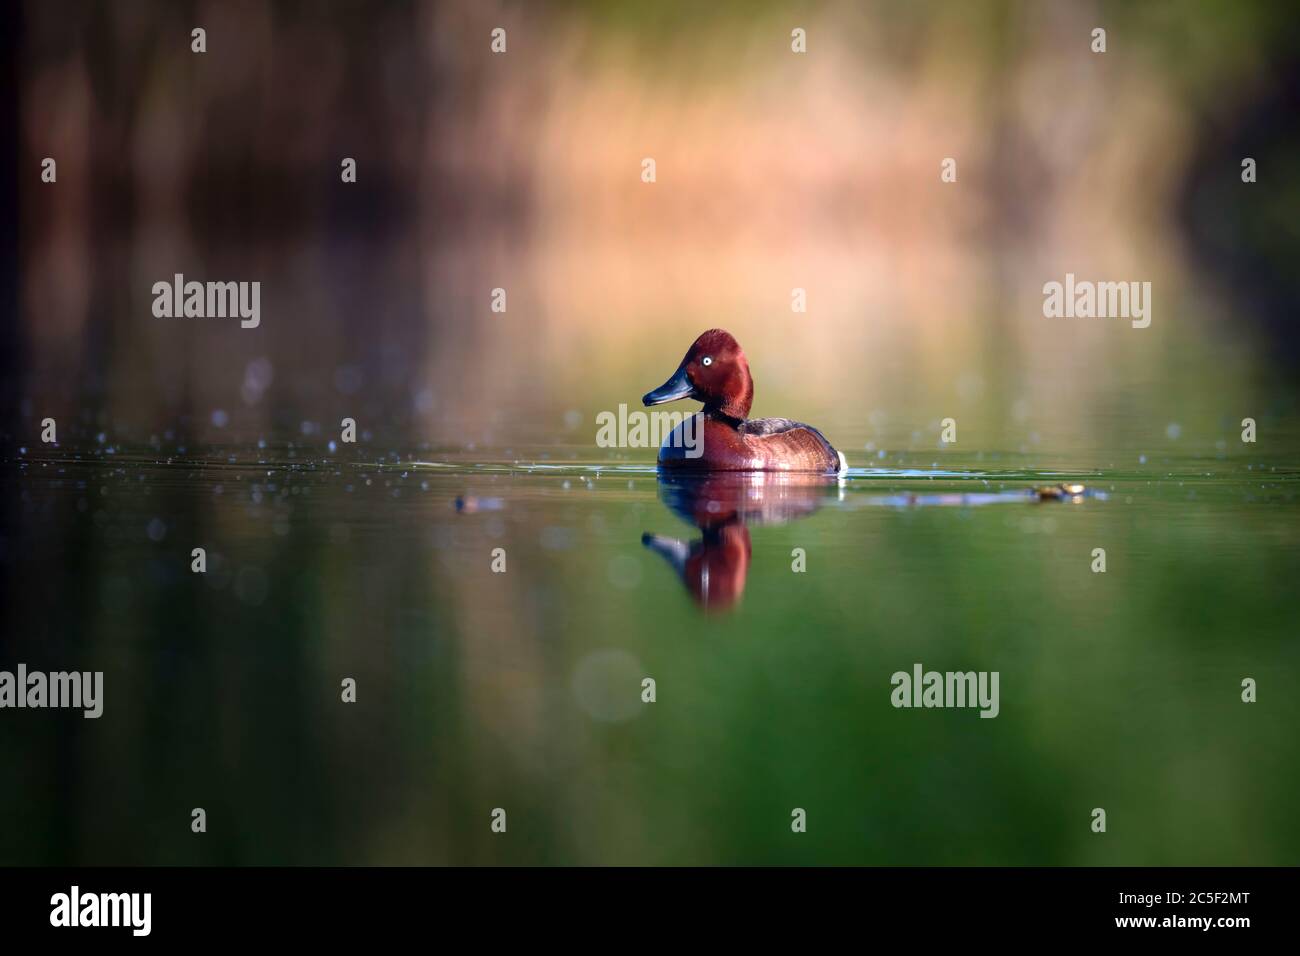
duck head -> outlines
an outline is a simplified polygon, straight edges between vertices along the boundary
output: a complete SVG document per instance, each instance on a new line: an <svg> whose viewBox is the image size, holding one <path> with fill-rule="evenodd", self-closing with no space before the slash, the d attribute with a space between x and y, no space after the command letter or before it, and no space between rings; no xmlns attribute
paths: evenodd
<svg viewBox="0 0 1300 956"><path fill-rule="evenodd" d="M744 524L736 521L706 531L702 539L692 543L658 535L644 534L641 539L644 546L664 557L674 569L697 605L709 612L729 610L740 601L745 588L752 547L749 531Z"/></svg>
<svg viewBox="0 0 1300 956"><path fill-rule="evenodd" d="M722 329L712 329L701 334L691 346L675 372L663 385L643 396L644 405L651 406L685 398L702 401L706 413L717 412L735 419L745 420L752 405L753 384L746 358L739 344L731 334Z"/></svg>

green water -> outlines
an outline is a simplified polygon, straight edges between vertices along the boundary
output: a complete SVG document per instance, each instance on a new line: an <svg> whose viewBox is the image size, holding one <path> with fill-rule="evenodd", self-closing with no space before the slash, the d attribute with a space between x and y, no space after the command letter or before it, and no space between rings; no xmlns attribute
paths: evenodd
<svg viewBox="0 0 1300 956"><path fill-rule="evenodd" d="M509 459L436 449L379 454L279 447L181 453L24 450L4 464L8 508L5 668L103 670L104 717L28 709L4 713L1 809L3 863L483 863L1292 864L1298 855L1295 581L1300 580L1300 470L1260 454L1154 455L1113 469L1071 468L1021 455L850 454L851 475L817 484L747 480L692 488L662 482L646 464L599 462L596 449L533 449ZM893 708L890 675L919 663L927 670L999 672L999 716L982 720L975 709ZM1078 499L1038 501L1029 489L1071 479L1088 486ZM206 548L207 573L191 573L191 548ZM206 809L208 832L191 833L192 808ZM341 702L342 679L356 679L356 703ZM506 810L507 833L491 832L493 809ZM1257 682L1257 703L1242 702L1242 679ZM791 832L793 809L806 810L807 832ZM1106 833L1091 831L1094 807L1106 810ZM645 677L655 680L655 702L641 700ZM1095 548L1105 549L1105 573L1093 572Z"/></svg>

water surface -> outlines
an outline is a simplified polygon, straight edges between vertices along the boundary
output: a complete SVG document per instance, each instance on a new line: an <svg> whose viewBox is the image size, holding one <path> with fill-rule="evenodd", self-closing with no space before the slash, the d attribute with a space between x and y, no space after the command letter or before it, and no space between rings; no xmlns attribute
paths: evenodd
<svg viewBox="0 0 1300 956"><path fill-rule="evenodd" d="M0 728L8 759L0 806L15 821L0 840L5 862L124 863L753 863L1290 864L1300 843L1292 807L1297 775L1293 582L1300 571L1300 472L1262 456L1171 456L1116 470L1058 467L1019 455L857 454L845 480L733 478L666 483L644 462L599 461L596 450L553 447L510 459L439 448L326 453L304 444L269 448L22 450L2 470L12 530L7 536L6 663L105 671L105 716L10 710ZM891 675L918 662L928 669L1000 672L1000 713L891 707ZM1076 480L1089 492L1044 502L1031 490ZM190 834L190 810L207 809L209 833ZM207 573L190 573L192 547L207 549ZM507 810L508 834L490 832L490 812ZM1259 703L1240 701L1244 677L1258 681ZM1106 808L1108 833L1089 831L1094 807ZM808 833L790 832L794 807L807 810ZM357 703L340 702L343 678L357 680ZM1093 573L1094 548L1106 549L1106 573ZM642 702L643 678L655 679L656 702Z"/></svg>

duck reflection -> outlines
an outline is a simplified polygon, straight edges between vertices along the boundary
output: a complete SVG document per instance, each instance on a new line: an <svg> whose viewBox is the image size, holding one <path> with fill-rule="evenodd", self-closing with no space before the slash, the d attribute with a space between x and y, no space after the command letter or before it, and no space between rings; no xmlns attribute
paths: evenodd
<svg viewBox="0 0 1300 956"><path fill-rule="evenodd" d="M641 536L643 545L664 557L675 570L694 600L707 611L727 610L736 604L743 594L751 556L750 525L778 524L807 517L817 511L823 502L836 496L839 482L834 477L763 472L722 472L699 476L661 477L659 483L660 498L670 510L702 531L702 537L693 541L646 533Z"/></svg>

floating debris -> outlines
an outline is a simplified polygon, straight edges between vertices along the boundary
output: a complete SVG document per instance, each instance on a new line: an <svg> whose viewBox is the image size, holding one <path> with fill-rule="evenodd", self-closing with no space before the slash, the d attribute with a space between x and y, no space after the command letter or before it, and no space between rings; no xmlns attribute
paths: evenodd
<svg viewBox="0 0 1300 956"><path fill-rule="evenodd" d="M1039 501L1064 501L1079 502L1090 493L1082 483L1070 482L1063 482L1056 485L1038 487L1033 493Z"/></svg>

